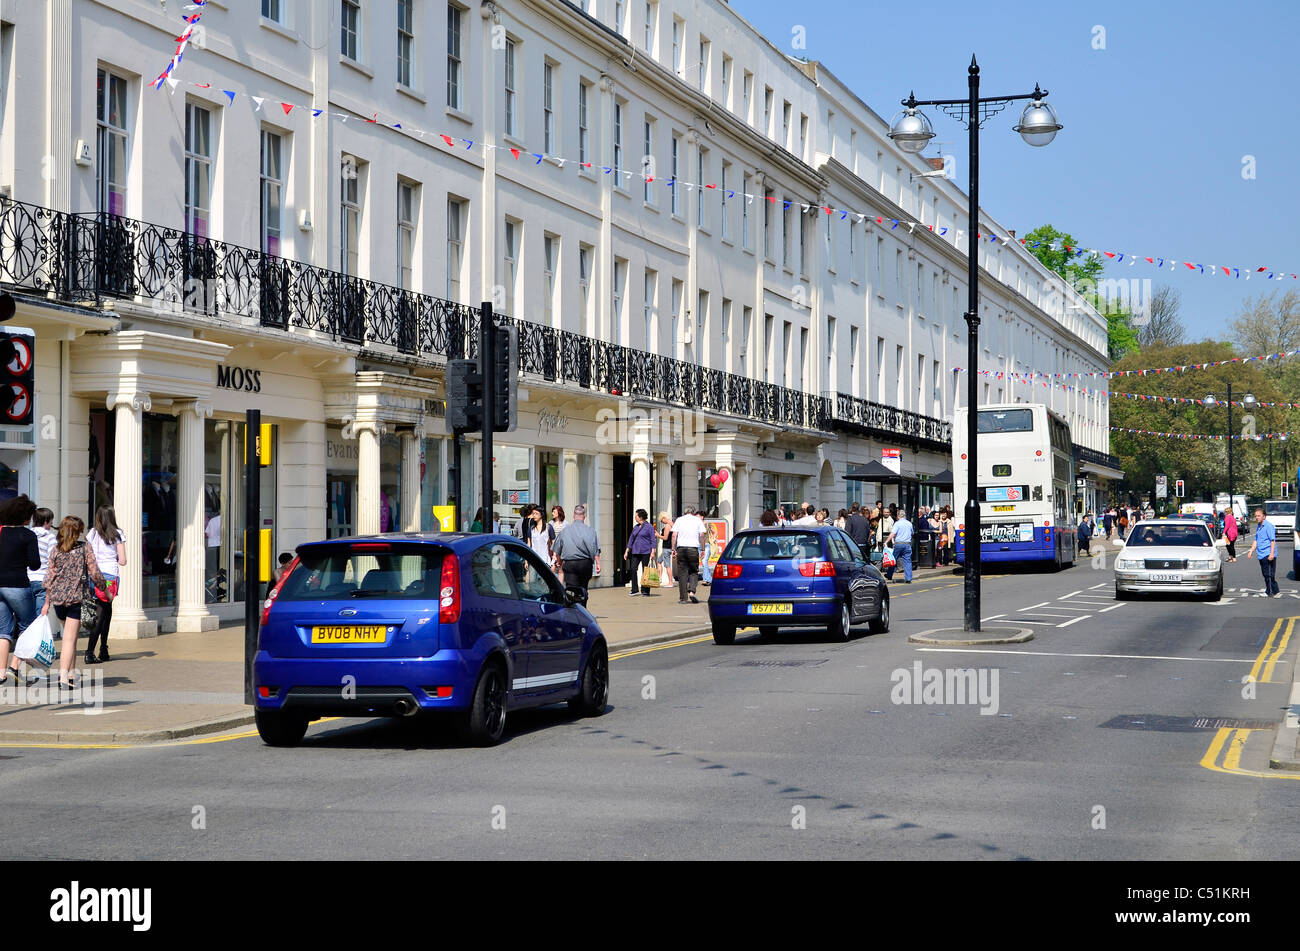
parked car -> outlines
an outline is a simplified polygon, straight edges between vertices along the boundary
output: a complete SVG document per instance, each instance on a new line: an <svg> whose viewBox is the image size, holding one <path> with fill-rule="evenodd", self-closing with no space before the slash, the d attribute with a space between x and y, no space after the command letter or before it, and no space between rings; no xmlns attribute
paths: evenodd
<svg viewBox="0 0 1300 951"><path fill-rule="evenodd" d="M761 635L770 635L781 627L798 626L826 627L834 639L848 641L853 625L867 622L873 634L889 631L889 594L886 579L846 533L831 526L745 529L734 536L714 568L713 585L708 602L714 640L719 645L733 644L738 627L758 626Z"/></svg>
<svg viewBox="0 0 1300 951"><path fill-rule="evenodd" d="M563 586L545 563L517 539L502 535L451 533L391 533L302 544L291 567L264 603L254 666L255 718L259 734L269 745L290 746L300 742L310 721L324 716L399 717L427 713L453 716L464 739L482 746L500 741L509 711L565 700L579 715L596 716L605 711L608 687L608 648L601 630L585 606L586 592Z"/></svg>
<svg viewBox="0 0 1300 951"><path fill-rule="evenodd" d="M1266 518L1274 525L1279 539L1290 539L1294 538L1297 507L1296 500L1271 499L1263 503Z"/></svg>
<svg viewBox="0 0 1300 951"><path fill-rule="evenodd" d="M1197 518L1176 517L1138 522L1115 559L1115 597L1121 601L1132 594L1181 592L1203 594L1215 602L1223 596L1223 558L1209 528Z"/></svg>

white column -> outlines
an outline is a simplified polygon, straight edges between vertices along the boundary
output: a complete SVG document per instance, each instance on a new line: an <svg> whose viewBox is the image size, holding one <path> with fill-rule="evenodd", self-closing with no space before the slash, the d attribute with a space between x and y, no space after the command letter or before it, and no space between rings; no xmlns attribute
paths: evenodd
<svg viewBox="0 0 1300 951"><path fill-rule="evenodd" d="M193 632L217 629L220 620L207 609L205 593L206 555L204 492L205 466L205 419L212 415L213 408L210 402L194 401L178 406L179 455L177 527L179 534L176 563L177 567L178 603L176 631Z"/></svg>
<svg viewBox="0 0 1300 951"><path fill-rule="evenodd" d="M578 468L578 454L571 450L562 450L561 504L565 511L567 520L573 520L573 509L579 501Z"/></svg>
<svg viewBox="0 0 1300 951"><path fill-rule="evenodd" d="M46 206L60 212L71 212L71 184L77 172L73 162L72 83L72 71L65 68L46 69L45 96L46 121L45 160L47 165L42 168L45 187L44 199ZM73 37L76 26L72 0L49 0L47 7L46 50L48 63L69 63L73 61Z"/></svg>
<svg viewBox="0 0 1300 951"><path fill-rule="evenodd" d="M379 439L385 430L384 423L375 420L353 422L353 428L358 440L358 490L356 520L356 534L376 534L380 532L380 516L381 472Z"/></svg>
<svg viewBox="0 0 1300 951"><path fill-rule="evenodd" d="M677 514L675 501L672 495L673 488L672 481L672 466L670 457L663 455L656 459L656 474L655 481L656 495L655 504L660 511L667 511L672 518ZM658 511L651 511L652 517L657 519Z"/></svg>
<svg viewBox="0 0 1300 951"><path fill-rule="evenodd" d="M423 429L418 427L413 429L405 429L400 432L402 477L402 487L400 504L403 517L403 531L420 532L423 505L421 475L421 454L424 437Z"/></svg>
<svg viewBox="0 0 1300 951"><path fill-rule="evenodd" d="M748 465L738 464L733 470L731 481L735 482L734 498L735 508L735 516L732 526L732 535L748 527L751 519L750 470Z"/></svg>
<svg viewBox="0 0 1300 951"><path fill-rule="evenodd" d="M631 459L633 470L633 482L632 505L634 511L639 508L645 509L650 520L654 520L656 514L652 509L650 468L654 460L650 448L650 420L646 418L633 421L631 434Z"/></svg>
<svg viewBox="0 0 1300 951"><path fill-rule="evenodd" d="M117 522L123 533L126 551L127 565L121 568L118 596L113 603L113 615L109 633L111 637L130 639L157 636L158 624L146 617L142 609L143 520L142 503L143 455L142 440L142 413L152 408L149 394L132 391L117 391L109 394L105 404L115 417L113 505Z"/></svg>
<svg viewBox="0 0 1300 951"><path fill-rule="evenodd" d="M724 468L728 470L728 478L718 489L718 505L719 517L727 520L730 528L729 537L737 531L735 516L735 468L729 445L718 445L715 472Z"/></svg>

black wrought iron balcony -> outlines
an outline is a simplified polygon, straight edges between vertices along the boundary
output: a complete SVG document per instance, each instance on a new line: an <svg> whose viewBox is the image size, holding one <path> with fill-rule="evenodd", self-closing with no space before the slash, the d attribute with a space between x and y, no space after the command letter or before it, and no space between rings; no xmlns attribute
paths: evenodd
<svg viewBox="0 0 1300 951"><path fill-rule="evenodd" d="M1073 454L1076 464L1087 462L1117 470L1122 472L1122 464L1117 456L1077 444L1073 444Z"/></svg>
<svg viewBox="0 0 1300 951"><path fill-rule="evenodd" d="M68 214L0 198L0 284L37 291L65 303L99 306L105 299L142 299L162 313L238 318L284 332L307 331L356 346L380 359L386 349L413 357L476 358L479 309L162 226L106 214ZM829 431L833 422L830 399L508 316L518 327L521 372L630 399L654 400L782 426Z"/></svg>
<svg viewBox="0 0 1300 951"><path fill-rule="evenodd" d="M838 392L834 422L836 428L868 435L878 438L914 444L920 447L941 451L951 451L952 425L950 421L930 417L895 407L873 402Z"/></svg>

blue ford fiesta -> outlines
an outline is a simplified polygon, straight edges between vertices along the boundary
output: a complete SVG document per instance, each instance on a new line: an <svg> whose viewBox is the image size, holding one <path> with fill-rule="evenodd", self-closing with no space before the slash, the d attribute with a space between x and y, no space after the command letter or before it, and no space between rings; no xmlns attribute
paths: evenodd
<svg viewBox="0 0 1300 951"><path fill-rule="evenodd" d="M848 641L852 625L868 622L873 634L889 631L889 594L886 580L847 534L832 526L748 529L734 536L713 571L713 582L708 602L714 640L719 645L733 644L738 627L758 626L761 635L773 633L781 626L825 626L835 639Z"/></svg>
<svg viewBox="0 0 1300 951"><path fill-rule="evenodd" d="M301 545L292 566L264 603L254 666L255 718L259 734L268 745L294 746L302 739L310 721L325 716L379 717L412 716L422 712L454 716L464 740L489 746L501 740L508 711L565 700L580 715L595 716L605 712L608 686L608 653L605 638L585 605L585 591L564 588L547 565L518 540L504 535L395 533L344 538Z"/></svg>

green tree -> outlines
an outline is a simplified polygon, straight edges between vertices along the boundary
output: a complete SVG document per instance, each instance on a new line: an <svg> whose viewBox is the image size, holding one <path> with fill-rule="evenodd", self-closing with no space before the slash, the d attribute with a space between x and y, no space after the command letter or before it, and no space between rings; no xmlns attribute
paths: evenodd
<svg viewBox="0 0 1300 951"><path fill-rule="evenodd" d="M1234 402L1240 403L1249 392L1259 402L1281 402L1288 399L1261 363L1238 363L1202 370L1117 377L1108 381L1111 426L1156 432L1225 435L1227 430L1227 383L1232 382ZM1227 441L1182 439L1122 432L1111 432L1111 452L1120 457L1127 487L1142 499L1153 493L1156 474L1185 480L1189 497L1211 501L1216 492L1227 491ZM1233 359L1238 353L1229 342L1205 342L1146 350L1116 362L1114 370L1183 366ZM1233 442L1235 491L1239 494L1262 498L1269 492L1268 443L1247 438ZM1234 433L1248 436L1290 430L1300 413L1279 408L1232 407ZM1281 481L1290 443L1273 443L1273 482ZM1186 398L1197 402L1165 402L1117 397L1115 392ZM1203 403L1210 394L1218 401L1213 407Z"/></svg>

